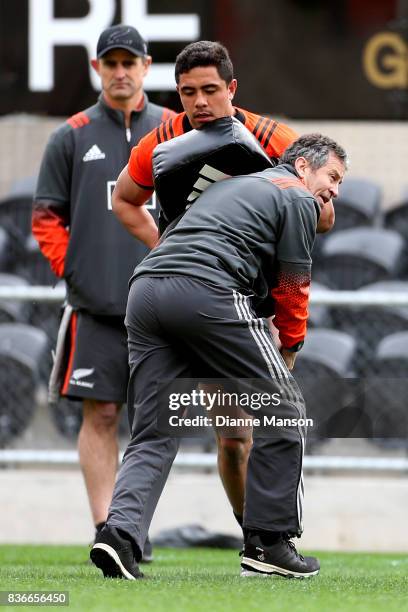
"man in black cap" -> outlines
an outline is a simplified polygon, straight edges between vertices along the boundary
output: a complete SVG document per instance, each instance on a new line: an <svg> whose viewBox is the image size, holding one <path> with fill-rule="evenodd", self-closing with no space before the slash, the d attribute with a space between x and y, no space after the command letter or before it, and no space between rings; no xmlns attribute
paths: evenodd
<svg viewBox="0 0 408 612"><path fill-rule="evenodd" d="M116 475L118 454L117 432L121 406L126 400L128 373L127 339L124 324L129 279L136 264L143 259L148 250L141 242L134 240L112 214L111 195L118 174L127 162L131 150L145 134L173 115L171 110L150 103L143 89L143 82L152 60L148 54L146 42L134 27L117 24L102 31L97 44L97 58L90 61L101 80L102 92L96 104L70 118L51 135L43 158L34 202L33 233L56 275L66 280L71 311L68 339L56 350L65 366L61 379L61 395L83 402L83 421L79 436L79 455L95 526L97 531L105 524ZM153 214L155 205L151 199L148 207Z"/></svg>

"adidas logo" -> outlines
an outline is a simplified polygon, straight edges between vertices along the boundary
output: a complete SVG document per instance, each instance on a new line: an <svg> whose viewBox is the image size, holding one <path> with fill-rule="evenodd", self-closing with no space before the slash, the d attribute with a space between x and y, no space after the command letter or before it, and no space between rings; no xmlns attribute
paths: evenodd
<svg viewBox="0 0 408 612"><path fill-rule="evenodd" d="M222 180L230 176L212 167L207 164L205 164L199 172L199 177L195 184L193 185L194 189L188 196L187 201L191 203L190 205L201 195L206 188L215 182Z"/></svg>
<svg viewBox="0 0 408 612"><path fill-rule="evenodd" d="M105 159L105 152L104 154L96 144L91 147L83 157L83 161L85 162L102 159Z"/></svg>

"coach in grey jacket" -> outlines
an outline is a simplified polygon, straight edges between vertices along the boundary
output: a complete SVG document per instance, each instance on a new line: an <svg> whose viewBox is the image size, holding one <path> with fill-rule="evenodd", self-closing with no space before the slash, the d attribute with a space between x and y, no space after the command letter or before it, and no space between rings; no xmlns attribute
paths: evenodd
<svg viewBox="0 0 408 612"><path fill-rule="evenodd" d="M337 196L347 163L345 151L332 140L316 133L299 138L289 147L277 167L253 174L229 178L210 186L190 207L179 222L135 270L129 296L126 321L128 331L131 369L130 398L134 412L132 435L116 485L106 527L101 531L91 552L91 558L106 576L136 578L141 576L137 565L144 539L141 526L149 523L178 447L177 438L168 436L175 419L162 407L172 399L162 381L197 378L222 378L228 386L237 379L254 380L279 396L279 408L270 406L256 413L245 407L253 416L266 418L258 431L254 423L254 441L249 460L245 497L244 525L246 537L240 575L275 574L291 577L310 577L320 572L317 559L300 556L290 538L302 534L303 466L305 409L302 396L290 372L305 337L311 266L311 250L324 205ZM265 298L270 292L275 302L275 323L283 346L278 351L265 320L255 316L253 302ZM267 429L277 412L289 419L281 428L272 432ZM167 417L168 429L162 431ZM181 146L174 138L174 147Z"/></svg>

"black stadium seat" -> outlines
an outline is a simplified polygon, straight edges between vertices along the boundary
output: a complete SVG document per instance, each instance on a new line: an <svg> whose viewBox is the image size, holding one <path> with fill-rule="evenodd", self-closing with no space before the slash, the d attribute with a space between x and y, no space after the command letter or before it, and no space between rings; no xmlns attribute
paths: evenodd
<svg viewBox="0 0 408 612"><path fill-rule="evenodd" d="M31 232L31 225L32 203L36 185L37 177L25 177L14 182L11 187L9 192L5 197L0 200L0 225L3 225L3 221L10 220L26 238Z"/></svg>
<svg viewBox="0 0 408 612"><path fill-rule="evenodd" d="M5 197L0 200L0 226L6 229L11 238L11 255L13 262L18 262L25 248L25 240L31 233L31 226L32 204L36 181L36 177L27 177L13 183L9 193Z"/></svg>
<svg viewBox="0 0 408 612"><path fill-rule="evenodd" d="M325 241L322 248L322 256L314 267L314 278L318 281L341 290L353 290L374 282L396 278L403 270L403 262L404 242L401 236L395 231L377 228L357 228L338 232L328 237Z"/></svg>
<svg viewBox="0 0 408 612"><path fill-rule="evenodd" d="M55 426L59 433L70 440L74 440L77 438L82 422L82 402L78 401L70 400L66 398L60 398L57 404L49 407L51 418Z"/></svg>
<svg viewBox="0 0 408 612"><path fill-rule="evenodd" d="M390 210L386 211L384 218L384 225L386 228L394 230L401 234L408 241L408 192L405 199L396 206Z"/></svg>
<svg viewBox="0 0 408 612"><path fill-rule="evenodd" d="M357 341L357 348L355 356L354 367L357 374L361 376L369 376L372 370L372 363L377 345L385 336L408 329L408 306L391 306L356 306L351 309L337 308L332 308L331 312L336 328L354 336ZM375 283L361 287L357 292L405 293L408 297L408 281L389 280Z"/></svg>
<svg viewBox="0 0 408 612"><path fill-rule="evenodd" d="M55 286L59 283L64 284L64 281L58 281L58 278L53 274L48 261L40 252L38 244L32 235L26 239L26 250L18 268L19 273L27 279L30 283L34 285ZM55 346L61 314L61 304L37 301L32 303L29 320L31 324L44 330L48 334L50 349ZM48 378L51 367L51 354L49 350L46 358L43 363L42 376L44 383Z"/></svg>
<svg viewBox="0 0 408 612"><path fill-rule="evenodd" d="M308 436L312 442L329 437L340 437L348 435L355 435L356 417L359 421L359 416L352 415L352 420L347 410L354 400L355 386L351 367L356 344L354 338L347 334L336 330L320 329L311 329L307 334L305 344L297 357L294 369L294 375L305 397L307 412L307 416L314 419L314 429L309 429Z"/></svg>
<svg viewBox="0 0 408 612"><path fill-rule="evenodd" d="M372 429L371 434L376 442L383 446L397 446L408 449L408 411L407 407L408 389L408 331L390 334L382 339L378 346L373 360L371 376L365 379L366 385L365 401L367 414L369 415Z"/></svg>
<svg viewBox="0 0 408 612"><path fill-rule="evenodd" d="M332 322L330 312L328 307L324 305L314 305L310 304L309 308L308 327L312 328L323 327L332 327ZM330 288L316 281L312 281L311 286L311 294L316 291L324 293L325 292L331 292Z"/></svg>
<svg viewBox="0 0 408 612"><path fill-rule="evenodd" d="M0 270L5 272L9 270L11 266L10 249L10 239L9 235L7 231L3 226L2 228L0 222Z"/></svg>
<svg viewBox="0 0 408 612"><path fill-rule="evenodd" d="M28 322L30 306L28 303L22 301L0 300L0 323L17 322ZM15 287L28 286L29 284L25 279L15 275L3 273L0 273L0 287Z"/></svg>
<svg viewBox="0 0 408 612"><path fill-rule="evenodd" d="M379 224L381 219L381 202L382 194L381 187L374 181L367 179L350 177L346 177L341 186L335 204L336 219L333 231L339 231L354 228L358 226L375 226Z"/></svg>
<svg viewBox="0 0 408 612"><path fill-rule="evenodd" d="M316 237L312 255L314 263L317 263L323 256L322 250L325 242L334 232L338 232L343 230L366 226L377 227L383 225L383 215L381 208L382 191L380 186L372 180L350 177L346 176L339 190L339 195L335 202L335 223L333 228L329 234L318 234Z"/></svg>
<svg viewBox="0 0 408 612"><path fill-rule="evenodd" d="M34 373L38 374L41 358L43 357L47 342L46 334L41 330L37 329L30 325L14 323L0 325L0 344L3 349L7 348L8 354L17 356L27 363Z"/></svg>
<svg viewBox="0 0 408 612"><path fill-rule="evenodd" d="M28 425L36 407L36 392L39 379L39 368L47 343L47 338L44 332L27 325L16 323L0 324L0 446L8 445L12 439L21 434Z"/></svg>
<svg viewBox="0 0 408 612"><path fill-rule="evenodd" d="M406 277L408 273L408 187L406 187L404 191L402 201L396 206L385 213L384 220L384 226L399 233L404 240L405 247L404 250L404 262L405 270L404 277Z"/></svg>
<svg viewBox="0 0 408 612"><path fill-rule="evenodd" d="M24 240L24 252L21 254L17 268L18 273L26 278L31 284L38 285L55 285L58 281L58 279L51 269L49 262L41 252L38 244L35 238L31 234L26 238Z"/></svg>
<svg viewBox="0 0 408 612"><path fill-rule="evenodd" d="M70 440L76 440L82 424L82 401L70 400L62 396L56 405L49 407L51 418L57 430L61 435ZM121 416L118 431L119 436L125 440L129 440L130 434L126 405L121 408Z"/></svg>
<svg viewBox="0 0 408 612"><path fill-rule="evenodd" d="M351 366L353 353L355 349L355 340L347 334L336 330L326 329L315 329L308 332L304 346L297 357L296 366L296 372L300 364L307 369L311 363L313 369L314 366L321 366L339 377L348 377L351 373Z"/></svg>

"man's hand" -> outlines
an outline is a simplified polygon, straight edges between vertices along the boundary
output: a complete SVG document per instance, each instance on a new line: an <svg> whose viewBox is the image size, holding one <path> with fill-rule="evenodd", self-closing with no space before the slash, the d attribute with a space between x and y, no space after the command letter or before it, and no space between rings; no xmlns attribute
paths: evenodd
<svg viewBox="0 0 408 612"><path fill-rule="evenodd" d="M158 243L158 230L154 219L144 205L152 194L151 190L141 188L131 179L126 166L122 171L117 180L112 196L112 208L114 213L130 233L149 247L152 248Z"/></svg>
<svg viewBox="0 0 408 612"><path fill-rule="evenodd" d="M332 198L322 206L319 219L317 226L316 233L325 233L329 231L333 228L335 221L335 211Z"/></svg>
<svg viewBox="0 0 408 612"><path fill-rule="evenodd" d="M283 358L285 363L289 370L292 370L295 362L296 356L296 352L289 351L283 348L279 338L279 333L278 329L274 326L272 318L269 318L268 321L271 333L275 344L281 354Z"/></svg>
<svg viewBox="0 0 408 612"><path fill-rule="evenodd" d="M290 351L282 347L280 350L283 359L285 363L289 370L293 369L296 358L297 353L295 352Z"/></svg>
<svg viewBox="0 0 408 612"><path fill-rule="evenodd" d="M280 352L282 345L280 341L279 335L279 331L275 326L273 322L273 317L270 317L267 319L270 331L275 345Z"/></svg>

